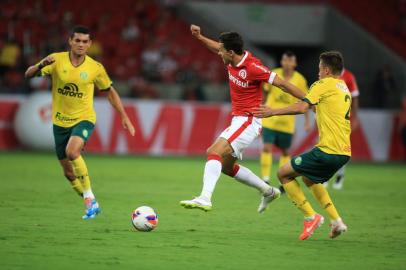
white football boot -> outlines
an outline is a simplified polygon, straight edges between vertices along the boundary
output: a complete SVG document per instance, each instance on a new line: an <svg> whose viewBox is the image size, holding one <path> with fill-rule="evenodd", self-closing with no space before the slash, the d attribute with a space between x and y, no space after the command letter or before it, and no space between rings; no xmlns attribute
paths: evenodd
<svg viewBox="0 0 406 270"><path fill-rule="evenodd" d="M348 230L348 228L343 222L341 219L339 219L335 221L332 221L330 225L331 229L329 236L332 239L337 237Z"/></svg>
<svg viewBox="0 0 406 270"><path fill-rule="evenodd" d="M264 212L269 204L273 201L279 198L280 198L281 193L278 189L274 187L270 187L270 189L266 192L263 195L257 211L260 213Z"/></svg>

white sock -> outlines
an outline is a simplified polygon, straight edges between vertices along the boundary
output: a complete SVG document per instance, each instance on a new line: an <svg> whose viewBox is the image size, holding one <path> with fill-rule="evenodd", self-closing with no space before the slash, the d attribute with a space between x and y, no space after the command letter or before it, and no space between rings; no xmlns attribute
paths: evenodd
<svg viewBox="0 0 406 270"><path fill-rule="evenodd" d="M201 194L202 197L204 197L210 201L217 182L221 174L222 167L222 163L218 160L214 159L209 159L206 163L204 171L203 182L203 188Z"/></svg>
<svg viewBox="0 0 406 270"><path fill-rule="evenodd" d="M267 184L251 171L247 168L240 165L239 164L239 169L234 178L240 182L257 189L262 193L266 193L271 187Z"/></svg>
<svg viewBox="0 0 406 270"><path fill-rule="evenodd" d="M91 198L92 200L96 198L95 197L91 189L87 189L89 190L84 190L83 193L83 198Z"/></svg>
<svg viewBox="0 0 406 270"><path fill-rule="evenodd" d="M338 175L336 176L343 177L344 176L346 165L343 166L338 170L336 174Z"/></svg>

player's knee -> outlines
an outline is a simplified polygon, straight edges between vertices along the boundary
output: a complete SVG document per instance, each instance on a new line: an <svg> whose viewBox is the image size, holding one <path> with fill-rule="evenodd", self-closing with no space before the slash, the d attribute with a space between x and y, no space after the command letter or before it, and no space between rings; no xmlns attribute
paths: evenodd
<svg viewBox="0 0 406 270"><path fill-rule="evenodd" d="M233 166L229 166L225 167L223 165L222 172L222 173L231 177L235 177L235 176L240 168L238 164L236 162Z"/></svg>
<svg viewBox="0 0 406 270"><path fill-rule="evenodd" d="M233 170L232 168L227 167L223 167L222 169L222 173L231 177L234 177Z"/></svg>
<svg viewBox="0 0 406 270"><path fill-rule="evenodd" d="M272 153L272 146L267 144L266 143L263 147L263 150L261 150L265 153Z"/></svg>
<svg viewBox="0 0 406 270"><path fill-rule="evenodd" d="M277 172L277 177L280 183L283 184L287 179L286 175L284 173L282 168L279 168Z"/></svg>
<svg viewBox="0 0 406 270"><path fill-rule="evenodd" d="M221 158L221 154L212 147L209 147L206 151L207 156L220 156Z"/></svg>
<svg viewBox="0 0 406 270"><path fill-rule="evenodd" d="M80 151L73 149L68 149L70 148L66 149L66 155L69 160L73 160L77 159L80 155Z"/></svg>
<svg viewBox="0 0 406 270"><path fill-rule="evenodd" d="M289 156L288 150L286 149L281 149L281 155L285 157L288 156Z"/></svg>

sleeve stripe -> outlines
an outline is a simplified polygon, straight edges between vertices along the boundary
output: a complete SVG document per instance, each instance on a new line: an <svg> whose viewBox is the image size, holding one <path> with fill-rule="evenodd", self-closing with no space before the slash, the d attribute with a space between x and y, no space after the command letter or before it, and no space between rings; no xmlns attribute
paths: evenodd
<svg viewBox="0 0 406 270"><path fill-rule="evenodd" d="M112 84L107 88L98 90L101 91L109 91L111 88Z"/></svg>
<svg viewBox="0 0 406 270"><path fill-rule="evenodd" d="M270 84L273 84L273 82L276 76L276 73L275 72L271 72L270 76L268 80L269 85Z"/></svg>
<svg viewBox="0 0 406 270"><path fill-rule="evenodd" d="M305 98L303 98L302 101L303 101L311 105L317 105L316 104L318 103L314 103L314 104L312 102L311 103L309 99Z"/></svg>

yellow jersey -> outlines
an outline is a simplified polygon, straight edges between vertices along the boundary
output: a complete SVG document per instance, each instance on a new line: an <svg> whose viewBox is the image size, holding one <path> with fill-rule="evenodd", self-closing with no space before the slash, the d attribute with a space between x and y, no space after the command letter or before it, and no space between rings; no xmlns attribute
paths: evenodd
<svg viewBox="0 0 406 270"><path fill-rule="evenodd" d="M319 141L316 146L322 151L328 154L333 154L351 156L351 149L350 136L351 132L350 119L350 111L352 99L351 94L344 81L333 77L329 77L315 82L311 87L309 92L304 99L304 101L316 106L316 118L319 134Z"/></svg>
<svg viewBox="0 0 406 270"><path fill-rule="evenodd" d="M93 107L94 85L96 85L101 91L110 89L112 82L107 74L103 65L86 55L84 62L78 66L73 66L70 60L69 52L52 53L51 56L56 60L51 64L41 69L40 76L50 75L52 79L52 118L55 125L63 127L70 127L81 121L85 120L96 123L96 114Z"/></svg>
<svg viewBox="0 0 406 270"><path fill-rule="evenodd" d="M276 109L283 108L291 105L297 102L298 99L289 94L285 92L279 88L267 83L263 86L265 91L269 92L266 103L269 107ZM274 130L291 134L293 134L295 130L295 115L284 115L282 116L276 116L268 118L264 118L262 122L263 127ZM303 75L296 71L295 71L289 82L297 87L307 94L308 91L307 82ZM277 68L273 70L280 78L284 79L283 72L282 68Z"/></svg>

